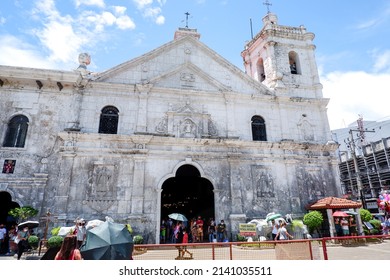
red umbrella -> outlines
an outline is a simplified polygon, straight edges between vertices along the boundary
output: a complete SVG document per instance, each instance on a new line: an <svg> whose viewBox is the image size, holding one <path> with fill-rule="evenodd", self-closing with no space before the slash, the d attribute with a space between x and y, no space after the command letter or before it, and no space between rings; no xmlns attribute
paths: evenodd
<svg viewBox="0 0 390 280"><path fill-rule="evenodd" d="M333 217L347 217L349 216L346 212L340 211L336 211L333 213Z"/></svg>

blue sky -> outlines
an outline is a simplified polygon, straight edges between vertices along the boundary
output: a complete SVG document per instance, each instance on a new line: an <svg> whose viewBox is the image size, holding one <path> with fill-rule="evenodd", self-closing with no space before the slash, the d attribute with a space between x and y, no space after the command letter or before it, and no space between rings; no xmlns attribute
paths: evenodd
<svg viewBox="0 0 390 280"><path fill-rule="evenodd" d="M266 0L82 0L3 0L0 9L0 65L7 65L66 70L72 70L78 67L77 57L80 52L88 52L92 58L92 62L88 69L94 72L101 72L152 50L172 40L177 27L186 27L185 13L189 11L188 27L197 29L201 36L201 41L239 68L243 69L240 53L246 41L251 39L251 22L254 35L262 28L262 17L267 13L267 7L263 4ZM331 129L342 128L357 120L360 114L365 120L378 121L390 118L390 113L388 109L390 73L390 1L386 0L367 1L363 0L346 1L332 0L323 1L303 0L270 0L270 11L278 15L280 25L297 26L304 25L308 31L315 33L316 56L322 82L324 97L330 98L328 113Z"/></svg>

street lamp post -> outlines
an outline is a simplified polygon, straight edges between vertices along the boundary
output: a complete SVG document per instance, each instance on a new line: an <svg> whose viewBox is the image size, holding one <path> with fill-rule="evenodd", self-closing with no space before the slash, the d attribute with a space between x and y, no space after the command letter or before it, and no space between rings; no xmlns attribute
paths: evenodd
<svg viewBox="0 0 390 280"><path fill-rule="evenodd" d="M50 209L47 209L45 220L45 225L44 236L40 243L38 255L40 255L42 247L43 242L44 243L47 244L47 238L48 228L50 220L51 212L50 214Z"/></svg>

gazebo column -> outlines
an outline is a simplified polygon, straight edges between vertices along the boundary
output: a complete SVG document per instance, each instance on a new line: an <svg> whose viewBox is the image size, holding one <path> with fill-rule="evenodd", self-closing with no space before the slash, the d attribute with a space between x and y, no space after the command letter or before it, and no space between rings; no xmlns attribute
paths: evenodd
<svg viewBox="0 0 390 280"><path fill-rule="evenodd" d="M336 236L336 231L333 217L333 213L332 209L326 209L328 220L330 235L331 239L332 238ZM332 242L334 242L334 239L332 239Z"/></svg>
<svg viewBox="0 0 390 280"><path fill-rule="evenodd" d="M360 209L357 209L357 211L356 210L355 208L356 213L357 212L357 213L356 218L357 216L357 221L358 235L364 236L365 234L364 235L363 225L360 214L360 210L359 212Z"/></svg>

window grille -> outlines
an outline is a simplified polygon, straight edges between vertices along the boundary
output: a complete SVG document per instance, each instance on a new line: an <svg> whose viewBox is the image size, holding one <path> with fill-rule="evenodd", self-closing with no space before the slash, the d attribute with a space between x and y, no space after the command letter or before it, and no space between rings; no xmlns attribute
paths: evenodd
<svg viewBox="0 0 390 280"><path fill-rule="evenodd" d="M14 117L9 121L6 134L3 145L5 147L14 147L23 148L25 145L26 135L27 137L28 123L29 121L27 117L23 115L19 115Z"/></svg>
<svg viewBox="0 0 390 280"><path fill-rule="evenodd" d="M107 106L102 109L100 117L99 131L97 132L104 134L117 134L117 132L119 116L118 114L119 112L117 108L111 106Z"/></svg>
<svg viewBox="0 0 390 280"><path fill-rule="evenodd" d="M266 134L265 122L263 118L259 116L255 116L251 118L252 124L252 133L253 141L267 141Z"/></svg>

